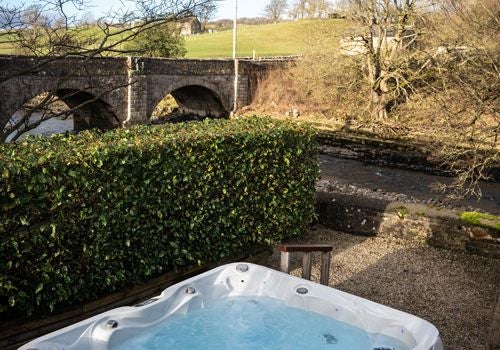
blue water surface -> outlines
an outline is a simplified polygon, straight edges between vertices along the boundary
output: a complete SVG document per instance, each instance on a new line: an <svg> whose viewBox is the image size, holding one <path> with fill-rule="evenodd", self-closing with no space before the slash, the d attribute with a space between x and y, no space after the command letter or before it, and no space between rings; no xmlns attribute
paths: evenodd
<svg viewBox="0 0 500 350"><path fill-rule="evenodd" d="M287 306L279 300L265 297L231 297L218 300L211 303L205 308L190 312L186 315L175 315L133 338L112 347L113 350L200 349L210 350L249 349L286 349L371 350L375 348L387 350L409 350L406 346L397 339L378 335L376 346L371 343L372 334L329 317Z"/></svg>

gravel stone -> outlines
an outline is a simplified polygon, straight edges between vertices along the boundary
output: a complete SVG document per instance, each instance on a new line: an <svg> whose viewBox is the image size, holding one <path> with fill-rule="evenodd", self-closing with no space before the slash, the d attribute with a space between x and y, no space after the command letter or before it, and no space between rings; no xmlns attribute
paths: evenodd
<svg viewBox="0 0 500 350"><path fill-rule="evenodd" d="M331 244L333 248L329 284L332 287L410 313L427 320L438 328L446 349L461 350L486 349L486 342L491 325L499 291L500 273L500 260L430 247L419 241L388 236L380 237L362 237L330 230L317 226L306 235L289 243L306 244ZM301 253L291 255L291 274L301 276ZM312 280L318 282L320 274L319 256L313 256ZM277 249L268 261L268 266L279 270L280 255Z"/></svg>

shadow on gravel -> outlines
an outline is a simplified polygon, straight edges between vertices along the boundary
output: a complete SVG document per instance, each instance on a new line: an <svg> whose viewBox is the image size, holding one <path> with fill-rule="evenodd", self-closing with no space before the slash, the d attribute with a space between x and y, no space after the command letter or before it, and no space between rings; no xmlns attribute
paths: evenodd
<svg viewBox="0 0 500 350"><path fill-rule="evenodd" d="M439 330L446 349L462 350L485 349L489 331L492 324L496 301L500 267L498 261L426 247L417 247L409 248L401 247L381 257L374 258L377 254L376 250L355 256L369 266L343 280L339 280L337 276L342 276L344 271L352 270L349 264L350 259L340 259L339 255L333 254L333 287L418 316L434 324Z"/></svg>

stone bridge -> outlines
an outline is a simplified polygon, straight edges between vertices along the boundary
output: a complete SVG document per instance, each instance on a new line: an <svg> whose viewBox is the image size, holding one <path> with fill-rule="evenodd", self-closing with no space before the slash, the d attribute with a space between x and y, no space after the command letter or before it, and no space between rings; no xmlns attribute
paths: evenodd
<svg viewBox="0 0 500 350"><path fill-rule="evenodd" d="M183 112L214 117L227 117L231 111L251 103L259 80L268 70L282 67L286 61L282 59L271 59L259 61L218 59L212 60L168 59L135 57L103 58L52 57L40 59L32 57L14 56L0 56L0 128L4 127L10 118L21 106L34 97L46 92L59 96L70 108L77 108L73 113L76 131L91 128L109 129L123 125L148 122L155 108L162 99L169 94L173 96Z"/></svg>

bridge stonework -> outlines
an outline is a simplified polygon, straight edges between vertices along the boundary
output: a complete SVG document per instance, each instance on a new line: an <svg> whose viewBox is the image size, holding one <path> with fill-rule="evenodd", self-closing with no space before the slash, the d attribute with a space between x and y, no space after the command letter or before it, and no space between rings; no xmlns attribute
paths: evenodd
<svg viewBox="0 0 500 350"><path fill-rule="evenodd" d="M69 107L80 106L74 113L75 130L96 127L104 129L149 121L156 106L166 95L171 94L184 112L205 115L213 117L226 117L232 110L248 105L252 100L259 81L269 70L283 67L286 61L270 60L260 61L238 60L237 97L235 102L235 61L226 59L206 60L146 58L140 57L99 58L51 57L42 59L18 56L0 56L0 127L4 127L9 119L24 103L44 92L49 92L61 97Z"/></svg>

